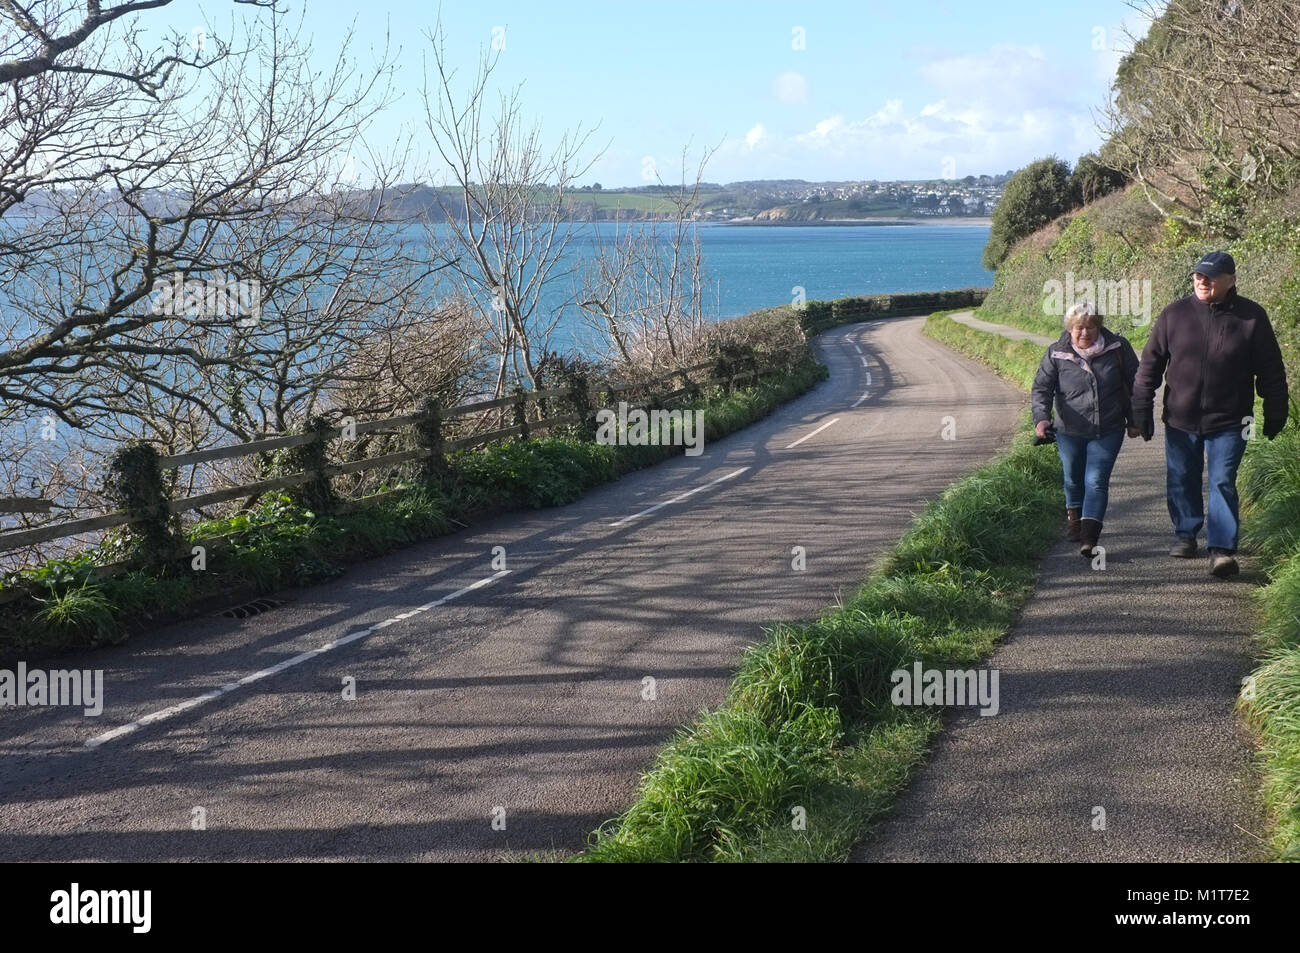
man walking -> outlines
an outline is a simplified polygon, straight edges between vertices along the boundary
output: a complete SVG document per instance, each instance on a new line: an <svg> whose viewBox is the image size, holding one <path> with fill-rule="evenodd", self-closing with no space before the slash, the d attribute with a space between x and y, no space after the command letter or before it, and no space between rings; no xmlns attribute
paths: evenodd
<svg viewBox="0 0 1300 953"><path fill-rule="evenodd" d="M1189 559L1197 554L1197 534L1206 521L1201 483L1204 462L1208 459L1210 496L1206 541L1211 561L1210 573L1225 578L1240 571L1234 555L1238 542L1238 500L1236 476L1251 427L1255 388L1263 399L1263 433L1270 441L1285 428L1288 410L1288 388L1280 348L1266 312L1259 304L1237 294L1234 259L1226 252L1210 252L1196 264L1193 274L1194 293L1170 304L1158 316L1143 353L1133 389L1133 421L1146 441L1154 436L1154 393L1163 375L1165 381L1164 408L1168 508L1177 540L1170 555Z"/></svg>

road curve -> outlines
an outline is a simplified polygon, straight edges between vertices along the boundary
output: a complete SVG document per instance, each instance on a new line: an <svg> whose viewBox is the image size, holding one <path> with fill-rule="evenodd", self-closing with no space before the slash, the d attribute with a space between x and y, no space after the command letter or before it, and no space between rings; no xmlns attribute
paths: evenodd
<svg viewBox="0 0 1300 953"><path fill-rule="evenodd" d="M279 594L285 605L242 621L213 616L168 626L124 646L59 658L42 667L104 669L105 708L98 718L54 707L0 710L0 858L7 860L491 860L548 850L579 851L592 828L627 807L640 776L672 731L721 698L741 654L769 620L811 616L855 588L928 499L1007 445L1026 399L1019 391L922 334L923 318L843 326L821 335L816 345L831 378L750 428L591 492L569 506L508 516L353 567L340 581ZM792 549L806 548L806 570L792 570ZM496 546L505 547L505 569L491 565ZM354 679L355 699L344 698L345 679ZM949 416L955 440L940 438Z"/></svg>

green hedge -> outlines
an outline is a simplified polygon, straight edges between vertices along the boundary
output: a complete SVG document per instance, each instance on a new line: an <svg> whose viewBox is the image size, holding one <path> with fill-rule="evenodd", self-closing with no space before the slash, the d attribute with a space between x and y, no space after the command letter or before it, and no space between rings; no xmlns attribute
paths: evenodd
<svg viewBox="0 0 1300 953"><path fill-rule="evenodd" d="M974 308L982 304L989 290L983 287L952 290L855 296L826 301L820 300L807 301L800 314L800 323L806 333L811 335L835 326L867 320L875 317L919 315L947 309Z"/></svg>

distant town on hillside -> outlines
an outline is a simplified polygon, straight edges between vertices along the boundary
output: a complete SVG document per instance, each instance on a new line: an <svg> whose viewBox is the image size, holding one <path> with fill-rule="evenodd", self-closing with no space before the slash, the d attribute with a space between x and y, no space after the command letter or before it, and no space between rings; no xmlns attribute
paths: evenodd
<svg viewBox="0 0 1300 953"><path fill-rule="evenodd" d="M785 224L899 218L973 218L990 216L1013 172L994 175L969 175L963 178L895 181L876 180L812 182L801 180L754 180L723 184L700 182L695 198L693 218L698 221L758 224ZM682 188L678 184L609 188L595 182L570 189L562 202L567 217L577 220L619 221L651 220L674 216ZM388 218L404 219L456 217L463 204L455 190L419 184L391 186L384 195ZM373 191L358 193L358 199L373 205L378 196Z"/></svg>
<svg viewBox="0 0 1300 953"><path fill-rule="evenodd" d="M985 217L992 213L1012 172L947 179L882 181L878 180L813 182L801 180L755 180L722 184L700 183L698 219L714 221L752 221L758 223L776 223L888 217ZM573 205L585 207L598 218L611 218L614 211L650 210L655 202L662 203L681 190L679 186L651 186L604 189L598 182L579 188Z"/></svg>

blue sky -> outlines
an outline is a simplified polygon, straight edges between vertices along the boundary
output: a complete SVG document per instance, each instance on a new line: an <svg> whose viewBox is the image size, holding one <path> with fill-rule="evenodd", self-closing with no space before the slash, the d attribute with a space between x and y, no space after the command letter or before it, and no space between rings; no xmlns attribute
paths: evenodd
<svg viewBox="0 0 1300 953"><path fill-rule="evenodd" d="M473 73L481 47L503 42L494 79L505 88L523 82L523 105L551 144L566 130L596 128L587 154L602 153L578 184L635 185L644 181L649 159L666 182L677 181L682 148L718 147L704 174L709 181L773 178L818 180L958 177L1011 170L1050 153L1072 162L1104 140L1097 124L1117 62L1131 41L1124 33L1144 34L1148 23L1123 0L978 3L871 0L808 2L638 0L634 2L451 0L440 8L449 54L465 75ZM320 67L331 61L350 25L362 60L391 33L398 53L400 98L373 126L367 140L378 148L398 139L403 128L420 130L423 34L438 14L436 4L397 0L356 3L308 0L306 24ZM229 8L219 3L184 1L147 16L149 23L189 32L205 11L221 23ZM305 0L283 0L296 12Z"/></svg>

